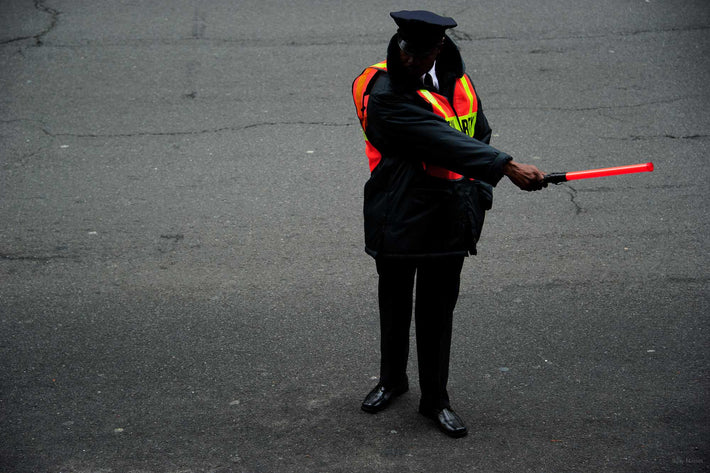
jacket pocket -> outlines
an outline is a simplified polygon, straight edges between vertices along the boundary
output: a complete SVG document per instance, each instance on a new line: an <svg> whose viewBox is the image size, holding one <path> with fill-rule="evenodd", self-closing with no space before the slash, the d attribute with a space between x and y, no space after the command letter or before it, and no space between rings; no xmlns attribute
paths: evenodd
<svg viewBox="0 0 710 473"><path fill-rule="evenodd" d="M476 245L480 238L484 224L486 211L491 209L493 197L492 186L480 180L476 180L467 184L463 193L467 216L466 245L470 253L476 254Z"/></svg>
<svg viewBox="0 0 710 473"><path fill-rule="evenodd" d="M481 208L486 211L492 209L493 193L493 187L489 184L482 181L476 180L474 184L478 192L478 196Z"/></svg>

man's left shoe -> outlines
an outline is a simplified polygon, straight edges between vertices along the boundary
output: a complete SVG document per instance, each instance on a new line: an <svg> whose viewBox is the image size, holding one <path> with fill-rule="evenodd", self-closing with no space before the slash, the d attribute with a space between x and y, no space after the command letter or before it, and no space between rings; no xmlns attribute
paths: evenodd
<svg viewBox="0 0 710 473"><path fill-rule="evenodd" d="M467 435L468 430L463 421L451 408L435 409L424 409L420 407L419 412L423 415L435 421L440 429L447 435L454 438L459 438Z"/></svg>

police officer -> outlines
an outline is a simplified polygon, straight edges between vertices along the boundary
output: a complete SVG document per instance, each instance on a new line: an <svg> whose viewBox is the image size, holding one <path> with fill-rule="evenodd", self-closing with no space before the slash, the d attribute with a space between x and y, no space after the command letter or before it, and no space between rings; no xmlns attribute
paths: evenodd
<svg viewBox="0 0 710 473"><path fill-rule="evenodd" d="M399 28L389 43L386 61L367 68L353 83L353 97L366 140L366 153L369 159L371 175L365 186L364 205L366 251L374 257L379 278L378 291L381 336L380 380L362 402L362 410L371 413L378 413L409 388L406 371L414 292L416 296L415 318L418 367L421 396L418 412L434 421L443 432L452 437L467 435L465 423L451 408L447 388L453 313L459 292L460 274L465 256L475 254L485 212L491 207L492 189L505 175L522 190L537 190L543 187L543 173L534 166L516 163L509 155L490 146L491 129L481 109L481 103L465 70L459 51L444 31L457 25L453 19L425 11L399 11L390 14Z"/></svg>

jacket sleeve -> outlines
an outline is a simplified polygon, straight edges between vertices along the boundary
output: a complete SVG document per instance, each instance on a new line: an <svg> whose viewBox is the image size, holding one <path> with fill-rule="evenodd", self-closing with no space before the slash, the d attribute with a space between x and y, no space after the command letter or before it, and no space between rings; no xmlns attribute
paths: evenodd
<svg viewBox="0 0 710 473"><path fill-rule="evenodd" d="M388 93L378 93L374 93L369 97L367 135L372 144L386 157L418 161L442 167L460 174L496 185L503 176L502 169L503 165L512 159L509 155L494 148L481 140L472 138L448 125L446 121L431 111L419 96ZM490 129L484 117L481 128L484 139L490 139ZM475 127L478 132L479 125Z"/></svg>

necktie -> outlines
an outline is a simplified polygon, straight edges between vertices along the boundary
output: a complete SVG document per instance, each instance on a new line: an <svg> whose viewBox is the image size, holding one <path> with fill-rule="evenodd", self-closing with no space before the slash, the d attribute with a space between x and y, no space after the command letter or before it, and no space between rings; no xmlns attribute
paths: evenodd
<svg viewBox="0 0 710 473"><path fill-rule="evenodd" d="M432 76L428 73L426 73L424 77L424 85L429 88L434 88L434 85Z"/></svg>

